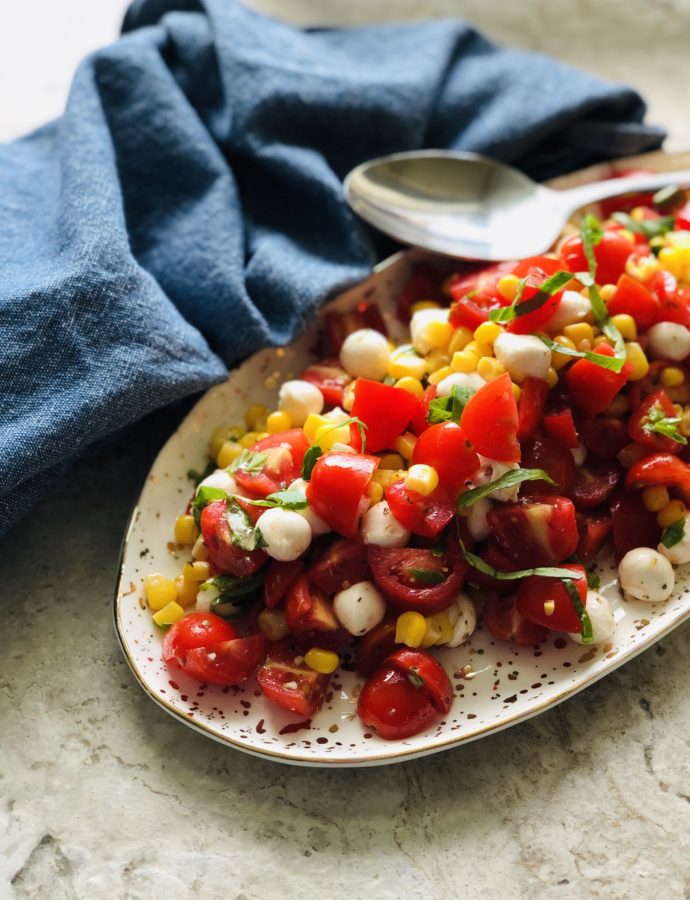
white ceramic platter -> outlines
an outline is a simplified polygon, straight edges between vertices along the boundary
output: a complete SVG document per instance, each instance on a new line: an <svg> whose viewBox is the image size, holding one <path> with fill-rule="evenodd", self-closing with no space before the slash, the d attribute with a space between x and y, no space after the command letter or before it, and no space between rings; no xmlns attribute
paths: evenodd
<svg viewBox="0 0 690 900"><path fill-rule="evenodd" d="M171 542L173 521L184 509L191 492L187 469L205 467L208 440L216 424L241 422L244 408L255 401L274 408L279 382L298 375L309 361L320 321L316 321L308 333L285 349L260 351L232 373L228 380L203 396L162 449L153 466L138 501L127 532L115 602L116 629L131 670L150 697L180 721L229 746L281 762L319 766L364 766L391 763L437 752L495 732L544 711L591 684L649 647L690 615L690 567L678 571L677 591L665 605L623 601L616 589L615 572L608 563L599 563L603 591L612 602L616 620L615 638L601 648L580 647L554 632L539 648L520 648L495 640L481 626L466 646L441 650L437 654L455 685L455 700L448 716L423 733L403 741L387 742L363 728L356 714L356 700L361 681L353 672L339 671L333 675L327 702L308 726L264 700L254 679L238 688L202 685L167 667L160 661L161 635L143 601L142 578L154 570L172 577L179 573L185 556L180 557ZM378 303L395 336L394 300L409 271L414 253L400 254L382 264L370 279L333 301L332 309L350 309L364 298ZM670 169L687 165L687 157L653 154L640 160L647 168ZM558 187L583 179L578 175L559 180ZM612 167L599 167L593 177L609 175Z"/></svg>

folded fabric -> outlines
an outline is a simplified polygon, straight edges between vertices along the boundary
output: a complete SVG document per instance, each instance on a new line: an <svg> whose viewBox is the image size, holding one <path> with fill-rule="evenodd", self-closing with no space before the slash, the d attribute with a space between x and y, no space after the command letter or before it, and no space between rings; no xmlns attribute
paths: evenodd
<svg viewBox="0 0 690 900"><path fill-rule="evenodd" d="M645 107L639 95L535 54L497 49L462 21L442 21L342 30L297 30L264 17L231 0L139 0L128 11L123 38L91 56L78 68L63 117L0 151L0 533L13 524L82 449L153 410L220 381L232 365L261 346L290 341L328 294L367 275L374 259L371 241L342 199L341 179L354 164L382 154L427 146L475 150L505 159L541 178L604 158L652 149L662 143L663 131L642 125Z"/></svg>

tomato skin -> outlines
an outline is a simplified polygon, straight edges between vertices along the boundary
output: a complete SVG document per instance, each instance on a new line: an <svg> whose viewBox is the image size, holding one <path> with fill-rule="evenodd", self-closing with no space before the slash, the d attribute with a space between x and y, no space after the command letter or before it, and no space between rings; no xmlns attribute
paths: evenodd
<svg viewBox="0 0 690 900"><path fill-rule="evenodd" d="M425 390L423 396L418 399L418 405L410 424L410 428L415 435L420 436L428 426L427 418L430 404L432 400L436 398L437 389L435 385L429 385Z"/></svg>
<svg viewBox="0 0 690 900"><path fill-rule="evenodd" d="M597 263L596 280L599 284L615 284L625 271L625 266L633 247L626 238L619 235L615 230L606 229L599 243L594 246L594 255ZM560 246L559 254L567 269L572 273L585 272L589 269L584 252L582 240L578 233L565 240Z"/></svg>
<svg viewBox="0 0 690 900"><path fill-rule="evenodd" d="M580 539L576 552L577 557L586 563L594 559L601 549L612 528L612 518L609 510L604 510L586 514L578 513L578 521L582 520L582 526L580 530Z"/></svg>
<svg viewBox="0 0 690 900"><path fill-rule="evenodd" d="M183 668L185 674L201 682L224 685L238 685L246 681L263 661L266 650L266 641L261 633L242 638L238 638L193 649L188 652Z"/></svg>
<svg viewBox="0 0 690 900"><path fill-rule="evenodd" d="M553 486L542 480L523 483L521 491L521 496L529 496L555 492L560 494L569 495L575 478L575 465L573 457L569 450L560 443L550 438L535 438L522 445L522 462L525 467L543 469L556 484Z"/></svg>
<svg viewBox="0 0 690 900"><path fill-rule="evenodd" d="M239 577L254 574L266 562L268 557L262 549L244 551L233 543L227 516L227 500L218 500L210 502L201 512L201 532L207 549L210 562L218 572Z"/></svg>
<svg viewBox="0 0 690 900"><path fill-rule="evenodd" d="M370 675L395 649L395 637L397 616L389 613L381 622L358 640L355 647L355 667L358 674L365 676Z"/></svg>
<svg viewBox="0 0 690 900"><path fill-rule="evenodd" d="M518 334L530 334L541 329L552 315L556 312L563 296L563 290L552 295L537 309L519 316L509 322L505 327L508 332ZM547 278L547 274L539 267L530 267L526 277L521 302L527 302L537 295L541 286Z"/></svg>
<svg viewBox="0 0 690 900"><path fill-rule="evenodd" d="M566 588L561 580L539 576L529 576L521 582L516 595L516 610L529 621L549 629L571 633L581 633L581 623ZM583 576L578 579L573 579L572 583L578 592L582 604L586 604L587 594L587 584L586 571L582 565L566 564L561 567ZM547 615L543 605L549 601L553 601L555 605L552 615Z"/></svg>
<svg viewBox="0 0 690 900"><path fill-rule="evenodd" d="M676 230L690 230L690 202L684 205L676 214Z"/></svg>
<svg viewBox="0 0 690 900"><path fill-rule="evenodd" d="M565 381L569 392L574 404L588 416L593 416L604 411L626 382L631 369L630 364L626 361L619 373L613 372L585 359L579 359L566 370ZM594 349L598 354L612 357L616 354L611 347L605 344L600 344Z"/></svg>
<svg viewBox="0 0 690 900"><path fill-rule="evenodd" d="M354 383L354 401L351 411L351 416L361 419L366 425L366 447L371 452L376 452L393 447L395 441L405 430L418 409L418 398L413 394L400 388L359 377ZM352 444L356 449L361 449L361 440L357 426L354 422L351 426Z"/></svg>
<svg viewBox="0 0 690 900"><path fill-rule="evenodd" d="M451 280L449 288L453 302L450 313L450 321L454 328L464 326L473 331L489 318L489 311L511 304L497 292L497 284L501 277L512 272L516 264L507 262L481 268ZM473 293L471 297L466 295Z"/></svg>
<svg viewBox="0 0 690 900"><path fill-rule="evenodd" d="M519 569L545 565L556 565L574 553L579 539L573 502L565 497L544 497L541 501L532 502L506 503L494 507L486 516L493 536L501 550L514 560Z"/></svg>
<svg viewBox="0 0 690 900"><path fill-rule="evenodd" d="M462 428L454 422L450 421L429 426L420 436L415 446L412 460L413 464L425 464L431 466L437 471L441 486L456 495L462 488L466 480L472 476L479 468L480 463L476 452L472 449Z"/></svg>
<svg viewBox="0 0 690 900"><path fill-rule="evenodd" d="M655 322L670 321L690 327L690 299L686 291L680 291L676 278L669 272L662 269L654 274L649 284L650 289L658 299L659 306Z"/></svg>
<svg viewBox="0 0 690 900"><path fill-rule="evenodd" d="M658 452L663 452L673 454L679 453L683 445L663 435L647 431L644 426L649 422L650 412L655 408L661 410L666 417L676 417L676 412L674 406L667 393L663 390L658 390L645 398L637 409L630 417L628 424L628 432L633 441Z"/></svg>
<svg viewBox="0 0 690 900"><path fill-rule="evenodd" d="M545 406L548 394L548 386L545 380L529 376L522 383L522 390L518 407L518 420L517 437L519 441L523 441L533 436L539 426Z"/></svg>
<svg viewBox="0 0 690 900"><path fill-rule="evenodd" d="M619 562L628 551L637 547L649 547L656 548L661 538L662 530L656 520L656 514L647 510L643 505L641 495L620 492L611 501L613 543L616 562Z"/></svg>
<svg viewBox="0 0 690 900"><path fill-rule="evenodd" d="M446 672L439 662L426 651L403 647L392 654L386 662L404 674L421 680L420 689L425 693L437 712L444 714L448 712L452 704L453 696L453 688Z"/></svg>
<svg viewBox="0 0 690 900"><path fill-rule="evenodd" d="M300 559L287 562L272 559L268 565L262 588L265 609L271 610L277 607L283 600L296 580L304 572L304 564Z"/></svg>
<svg viewBox="0 0 690 900"><path fill-rule="evenodd" d="M412 533L428 537L437 537L452 519L455 513L455 504L452 496L440 485L431 495L424 495L406 487L403 479L389 486L385 491L385 498L395 519Z"/></svg>
<svg viewBox="0 0 690 900"><path fill-rule="evenodd" d="M485 543L481 552L481 557L485 563L491 566L499 572L510 572L516 570L516 562L501 549L494 538L490 537ZM468 567L467 579L470 583L490 591L502 594L514 592L515 587L514 582L498 579L477 570L472 567Z"/></svg>
<svg viewBox="0 0 690 900"><path fill-rule="evenodd" d="M619 419L598 415L593 417L583 417L578 420L578 428L584 445L593 454L604 459L614 459L629 442L629 434L625 423Z"/></svg>
<svg viewBox="0 0 690 900"><path fill-rule="evenodd" d="M544 414L542 424L546 434L568 449L576 449L579 445L579 440L571 409L562 409L564 410L548 412Z"/></svg>
<svg viewBox="0 0 690 900"><path fill-rule="evenodd" d="M516 609L516 596L501 596L494 594L487 599L484 610L484 623L488 630L495 638L522 646L533 646L542 642L547 637L548 629L542 626L529 621Z"/></svg>
<svg viewBox="0 0 690 900"><path fill-rule="evenodd" d="M307 575L300 575L292 585L285 601L285 613L288 627L293 636L313 631L324 632L335 632L339 630L339 624L332 607L325 594L319 587L309 582Z"/></svg>
<svg viewBox="0 0 690 900"><path fill-rule="evenodd" d="M376 730L379 737L386 740L398 740L410 737L423 731L436 717L438 713L424 692L413 685L408 676L384 662L367 680L360 694L357 711L363 724Z"/></svg>
<svg viewBox="0 0 690 900"><path fill-rule="evenodd" d="M341 406L343 401L345 387L352 381L351 377L340 365L339 358L328 358L309 365L304 371L300 377L316 386L321 392L326 403L335 406Z"/></svg>
<svg viewBox="0 0 690 900"><path fill-rule="evenodd" d="M167 630L163 639L162 656L165 662L175 662L183 664L189 652L200 647L232 640L238 637L234 627L221 617L212 613L203 613L199 612L186 615Z"/></svg>
<svg viewBox="0 0 690 900"><path fill-rule="evenodd" d="M362 300L354 309L345 312L327 311L325 317L325 332L329 355L338 356L343 343L349 334L361 329L367 328L376 330L387 337L387 328L377 304Z"/></svg>
<svg viewBox="0 0 690 900"><path fill-rule="evenodd" d="M343 538L328 545L321 556L311 565L307 573L309 581L321 588L327 594L332 594L338 592L348 585L354 584L366 579L369 573L369 569L365 545L360 540Z"/></svg>
<svg viewBox="0 0 690 900"><path fill-rule="evenodd" d="M621 469L616 460L604 460L590 455L583 466L577 468L574 481L569 495L578 510L587 510L596 508L605 502L616 488L621 478Z"/></svg>
<svg viewBox="0 0 690 900"><path fill-rule="evenodd" d="M626 487L633 489L653 485L672 487L680 494L681 498L686 504L690 504L690 466L679 458L669 453L657 453L641 460L632 465L626 475Z"/></svg>
<svg viewBox="0 0 690 900"><path fill-rule="evenodd" d="M302 716L312 716L318 711L323 702L330 679L330 675L324 675L295 663L297 655L289 639L269 644L267 658L257 672L257 679L264 695L277 706ZM297 687L288 687L294 683Z"/></svg>
<svg viewBox="0 0 690 900"><path fill-rule="evenodd" d="M640 330L646 330L654 324L659 310L659 305L650 291L642 284L625 273L618 279L616 292L607 304L609 315L627 314L632 316Z"/></svg>
<svg viewBox="0 0 690 900"><path fill-rule="evenodd" d="M306 491L306 496L314 512L334 530L346 537L356 537L360 517L366 509L372 476L380 461L378 457L364 454L357 454L331 451L320 457L315 464Z"/></svg>
<svg viewBox="0 0 690 900"><path fill-rule="evenodd" d="M467 568L463 560L445 554L439 557L430 550L419 548L388 548L368 544L367 553L374 581L391 604L402 610L414 610L426 615L441 611L451 605L462 585ZM414 576L409 573L409 569L431 570L446 575L445 580L436 585L414 583Z"/></svg>
<svg viewBox="0 0 690 900"><path fill-rule="evenodd" d="M285 489L293 481L300 476L303 459L309 444L301 428L295 428L264 438L251 446L251 452L267 453L268 459L260 473L251 473L239 469L233 474L237 483L254 497L264 497L271 493Z"/></svg>
<svg viewBox="0 0 690 900"><path fill-rule="evenodd" d="M519 422L517 406L512 390L512 384L509 373L505 373L479 389L469 400L462 414L461 425L477 453L492 459L505 462L517 462L520 458L520 446L516 437Z"/></svg>

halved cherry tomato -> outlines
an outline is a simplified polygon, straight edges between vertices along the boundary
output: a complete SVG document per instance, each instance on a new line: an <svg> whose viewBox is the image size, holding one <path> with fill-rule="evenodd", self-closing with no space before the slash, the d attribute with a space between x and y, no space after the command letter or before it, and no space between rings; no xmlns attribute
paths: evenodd
<svg viewBox="0 0 690 900"><path fill-rule="evenodd" d="M437 712L425 693L411 681L409 677L390 665L385 661L367 680L360 694L358 705L358 715L364 725L374 729L380 737L386 740L400 740L421 732L438 716Z"/></svg>
<svg viewBox="0 0 690 900"><path fill-rule="evenodd" d="M341 406L343 401L344 389L351 381L351 376L341 367L338 358L328 358L319 362L310 364L301 375L301 379L314 384L321 392L326 403L335 406Z"/></svg>
<svg viewBox="0 0 690 900"><path fill-rule="evenodd" d="M218 572L240 577L254 574L267 561L267 554L261 549L246 551L234 544L227 514L228 504L226 500L217 500L210 503L201 511L201 531L210 561Z"/></svg>
<svg viewBox="0 0 690 900"><path fill-rule="evenodd" d="M397 616L393 614L388 614L381 622L358 640L355 649L355 667L358 674L368 676L395 650L395 637Z"/></svg>
<svg viewBox="0 0 690 900"><path fill-rule="evenodd" d="M518 426L518 412L512 389L512 384L509 373L505 373L479 389L469 400L464 409L461 420L462 427L477 453L495 460L510 462L517 462L520 458L520 446L516 437Z"/></svg>
<svg viewBox="0 0 690 900"><path fill-rule="evenodd" d="M490 537L485 543L481 552L481 557L484 562L499 572L510 572L515 571L516 567L514 560L500 548L495 540ZM467 570L467 580L472 584L487 590L504 594L513 592L515 588L515 582L510 580L503 580L495 578L469 566Z"/></svg>
<svg viewBox="0 0 690 900"><path fill-rule="evenodd" d="M321 589L309 581L306 575L301 575L293 584L288 593L285 603L285 613L288 627L293 636L313 631L324 632L335 632L340 628L331 603Z"/></svg>
<svg viewBox="0 0 690 900"><path fill-rule="evenodd" d="M176 661L179 665L183 665L189 652L200 647L232 640L238 637L234 628L223 618L212 613L189 613L171 626L166 632L163 640L162 653L164 661L169 662Z"/></svg>
<svg viewBox="0 0 690 900"><path fill-rule="evenodd" d="M534 438L522 445L522 464L527 468L543 469L555 483L553 487L543 480L524 482L520 495L524 496L555 492L560 494L569 495L575 476L575 465L573 457L569 450L560 443L550 438Z"/></svg>
<svg viewBox="0 0 690 900"><path fill-rule="evenodd" d="M351 411L351 415L362 420L366 426L366 446L370 453L392 448L397 438L404 432L418 408L418 398L413 394L400 388L359 377L354 383L354 401ZM352 438L350 443L357 449L361 449L361 440L357 426L352 422L351 427Z"/></svg>
<svg viewBox="0 0 690 900"><path fill-rule="evenodd" d="M595 455L605 459L614 459L629 442L629 436L625 422L619 419L600 415L592 417L582 417L578 419L578 428L585 447Z"/></svg>
<svg viewBox="0 0 690 900"><path fill-rule="evenodd" d="M529 376L522 383L520 400L518 406L518 418L517 439L522 441L532 437L540 424L548 393L548 386L545 380Z"/></svg>
<svg viewBox="0 0 690 900"><path fill-rule="evenodd" d="M348 335L358 330L367 328L376 330L387 336L387 329L379 308L376 304L368 301L361 301L354 309L344 312L328 311L325 316L325 330L329 354L338 355L343 343Z"/></svg>
<svg viewBox="0 0 690 900"><path fill-rule="evenodd" d="M647 396L635 412L631 414L628 424L628 429L630 437L639 444L657 451L674 454L679 453L684 445L665 435L652 431L653 415L674 419L677 415L672 401L664 390L659 390Z"/></svg>
<svg viewBox="0 0 690 900"><path fill-rule="evenodd" d="M506 330L512 333L521 334L530 334L541 329L556 311L561 301L563 294L562 290L546 298L543 303L534 310L517 316L507 324ZM526 303L536 297L540 290L541 285L547 280L547 273L539 267L530 267L526 276L520 303Z"/></svg>
<svg viewBox="0 0 690 900"><path fill-rule="evenodd" d="M629 550L639 547L651 547L656 549L661 538L662 530L656 520L656 513L651 512L644 507L640 494L632 494L620 491L611 501L613 544L617 563ZM668 458L678 461L676 457Z"/></svg>
<svg viewBox="0 0 690 900"><path fill-rule="evenodd" d="M601 284L615 284L625 271L625 266L632 249L630 242L614 230L606 228L599 243L594 246L594 255L597 263L596 274L596 281ZM577 234L566 239L559 248L559 254L567 269L573 273L586 272L588 268L581 237Z"/></svg>
<svg viewBox="0 0 690 900"><path fill-rule="evenodd" d="M556 564L573 555L578 543L578 533L573 502L564 497L548 497L539 502L505 503L494 507L487 515L487 520L499 547L516 562L519 568Z"/></svg>
<svg viewBox="0 0 690 900"><path fill-rule="evenodd" d="M418 399L418 405L414 415L411 421L410 427L413 433L418 436L428 427L427 419L430 403L436 397L437 389L435 385L429 385L425 390L423 396Z"/></svg>
<svg viewBox="0 0 690 900"><path fill-rule="evenodd" d="M322 705L330 679L329 675L321 674L295 661L298 656L303 658L300 650L299 654L289 640L269 644L267 659L257 672L257 679L264 695L272 702L282 708L303 716L313 716Z"/></svg>
<svg viewBox="0 0 690 900"><path fill-rule="evenodd" d="M542 642L547 637L548 629L527 620L517 609L515 596L500 596L493 594L487 599L484 610L484 623L491 634L498 639L524 646L533 646Z"/></svg>
<svg viewBox="0 0 690 900"><path fill-rule="evenodd" d="M626 486L630 488L640 488L652 485L664 486L674 488L686 504L690 504L690 466L676 456L666 453L657 453L639 461L632 465L626 476Z"/></svg>
<svg viewBox="0 0 690 900"><path fill-rule="evenodd" d="M465 274L452 278L449 283L450 294L454 302L451 307L450 320L454 327L464 326L473 331L483 322L488 320L489 312L511 304L497 292L497 284L501 277L512 272L516 263L504 262L492 266L476 268Z"/></svg>
<svg viewBox="0 0 690 900"><path fill-rule="evenodd" d="M553 275L562 268L560 260L549 256L541 255L524 259L515 264L511 273L522 279L532 272L539 271L546 277Z"/></svg>
<svg viewBox="0 0 690 900"><path fill-rule="evenodd" d="M589 455L584 465L577 468L573 485L569 494L578 510L584 510L593 509L605 502L616 488L621 478L621 469L616 460L605 460Z"/></svg>
<svg viewBox="0 0 690 900"><path fill-rule="evenodd" d="M369 504L369 493L372 477L380 461L378 457L369 455L331 451L320 457L315 464L306 491L307 499L314 512L334 530L347 537L356 537L360 517L366 510Z"/></svg>
<svg viewBox="0 0 690 900"><path fill-rule="evenodd" d="M419 548L388 548L368 544L367 553L374 580L379 588L393 604L402 609L416 610L426 615L443 610L453 602L462 585L466 569L464 562L447 554L439 556L430 550Z"/></svg>
<svg viewBox="0 0 690 900"><path fill-rule="evenodd" d="M439 476L440 484L452 494L459 492L467 479L471 477L479 468L480 464L476 452L472 449L462 427L450 421L429 426L420 436L415 446L412 460L413 464L425 464L433 467Z"/></svg>
<svg viewBox="0 0 690 900"><path fill-rule="evenodd" d="M640 330L646 330L654 324L659 310L659 305L651 292L642 284L624 273L618 280L616 291L612 298L607 302L607 308L610 315L627 314L633 317Z"/></svg>
<svg viewBox="0 0 690 900"><path fill-rule="evenodd" d="M592 416L602 412L614 398L626 382L631 369L630 365L626 360L620 372L616 373L586 359L579 359L566 370L565 381L573 403L587 415ZM614 350L606 344L600 344L595 348L598 354L610 357L615 356Z"/></svg>
<svg viewBox="0 0 690 900"><path fill-rule="evenodd" d="M573 605L573 601L561 580L539 576L531 576L521 581L516 598L516 607L519 613L531 622L553 630L571 633L581 633L581 621ZM586 571L582 565L566 564L561 567L567 569L581 576L579 579L573 579L571 583L578 592L581 601L584 606L587 598L587 584Z"/></svg>
<svg viewBox="0 0 690 900"><path fill-rule="evenodd" d="M409 531L415 534L433 538L440 534L452 519L455 513L455 504L453 496L440 485L431 495L424 495L405 486L404 480L399 480L385 489L385 497L394 518Z"/></svg>
<svg viewBox="0 0 690 900"><path fill-rule="evenodd" d="M441 277L439 271L432 266L424 263L418 263L413 266L406 282L398 295L396 303L398 317L405 325L409 322L411 315L411 307L419 301L440 300L442 293Z"/></svg>
<svg viewBox="0 0 690 900"><path fill-rule="evenodd" d="M557 411L549 411L544 414L543 419L543 427L546 434L568 449L576 449L579 445L579 440L571 409L564 409Z"/></svg>
<svg viewBox="0 0 690 900"><path fill-rule="evenodd" d="M277 607L285 597L294 583L304 570L304 564L300 559L286 562L271 559L267 569L263 584L263 597L265 608L271 610Z"/></svg>
<svg viewBox="0 0 690 900"><path fill-rule="evenodd" d="M612 528L612 518L609 510L602 510L586 514L577 513L578 525L582 524L582 528L578 527L580 538L575 555L585 563L594 559L601 549Z"/></svg>
<svg viewBox="0 0 690 900"><path fill-rule="evenodd" d="M265 454L267 458L262 470L256 473L239 469L233 473L237 484L254 496L264 497L271 493L283 490L300 475L303 459L309 443L301 428L294 428L265 438L255 443L250 449L254 453Z"/></svg>
<svg viewBox="0 0 690 900"><path fill-rule="evenodd" d="M436 710L440 713L444 714L448 712L451 706L453 697L453 688L446 672L438 661L427 652L405 647L394 652L386 662L410 678L426 695Z"/></svg>
<svg viewBox="0 0 690 900"><path fill-rule="evenodd" d="M255 634L247 637L233 639L211 644L190 650L182 667L185 673L196 680L207 683L226 685L239 685L248 679L262 662L266 651L266 641L262 634Z"/></svg>
<svg viewBox="0 0 690 900"><path fill-rule="evenodd" d="M676 278L669 272L662 269L654 274L650 280L649 287L659 300L659 307L655 322L670 321L690 327L690 306L687 293L679 290Z"/></svg>
<svg viewBox="0 0 690 900"><path fill-rule="evenodd" d="M307 574L310 582L318 586L327 594L331 594L341 591L347 586L360 582L368 577L369 569L365 545L360 540L343 538L330 544L310 567Z"/></svg>

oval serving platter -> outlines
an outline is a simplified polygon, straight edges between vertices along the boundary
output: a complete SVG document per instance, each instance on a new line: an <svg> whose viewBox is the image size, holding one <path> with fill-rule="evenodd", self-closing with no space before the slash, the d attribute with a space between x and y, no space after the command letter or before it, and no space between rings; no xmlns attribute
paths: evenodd
<svg viewBox="0 0 690 900"><path fill-rule="evenodd" d="M616 630L611 642L595 649L577 645L555 632L537 648L516 647L496 640L480 626L467 644L455 649L438 649L437 656L451 677L456 692L449 716L423 733L402 741L386 742L363 728L356 714L357 695L363 681L352 672L339 670L332 676L330 692L322 710L308 723L265 702L254 678L238 688L202 685L166 667L160 659L161 636L144 604L142 578L154 570L174 578L187 554L179 555L171 541L174 520L184 508L192 489L186 474L189 468L204 468L209 437L217 424L241 421L243 410L254 401L273 407L280 381L297 376L310 360L320 324L320 316L306 334L286 348L261 350L232 373L227 381L204 395L163 447L148 476L127 528L114 607L116 630L126 658L138 682L154 701L182 722L228 746L280 762L317 766L369 766L398 762L444 750L495 732L546 710L578 692L643 651L690 616L690 566L677 570L677 591L664 605L622 600L617 588L615 570L609 560L597 563L603 591L614 608ZM408 250L381 264L371 278L332 301L328 308L346 311L364 299L378 303L394 338L400 330L394 316L394 301L419 253ZM690 154L653 154L596 167L552 182L555 187L567 187L635 166L668 171L688 165Z"/></svg>

